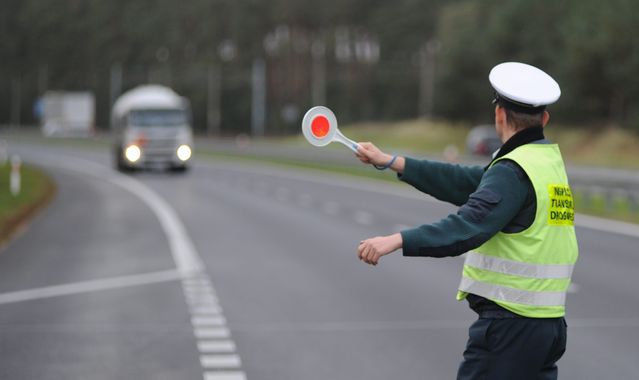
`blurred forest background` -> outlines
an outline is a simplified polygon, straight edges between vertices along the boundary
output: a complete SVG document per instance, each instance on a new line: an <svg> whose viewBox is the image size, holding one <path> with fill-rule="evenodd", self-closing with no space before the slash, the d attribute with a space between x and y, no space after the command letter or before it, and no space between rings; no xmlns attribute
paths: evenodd
<svg viewBox="0 0 639 380"><path fill-rule="evenodd" d="M635 0L567 0L455 1L433 0L327 0L323 1L297 0L55 0L3 0L0 16L0 124L35 124L33 106L36 99L47 90L77 90L95 93L98 128L108 128L110 105L121 92L143 83L167 84L192 101L195 130L221 136L250 132L252 104L257 84L265 97L267 135L282 135L299 131L299 119L310 105L324 104L334 109L343 123L366 120L397 120L421 117L480 123L492 121L492 92L486 76L495 63L513 60L537 65L555 77L563 89L562 99L551 108L555 120L579 126L612 125L639 131L639 2Z"/></svg>

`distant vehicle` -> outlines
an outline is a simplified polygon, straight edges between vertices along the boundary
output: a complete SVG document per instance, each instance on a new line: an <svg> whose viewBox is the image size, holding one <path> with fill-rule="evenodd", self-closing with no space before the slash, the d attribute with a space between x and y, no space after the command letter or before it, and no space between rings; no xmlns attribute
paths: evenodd
<svg viewBox="0 0 639 380"><path fill-rule="evenodd" d="M69 92L49 91L44 94L41 101L41 112L42 134L48 137L56 136L65 137L85 137L93 135L94 131L95 105L95 99L93 94L89 92Z"/></svg>
<svg viewBox="0 0 639 380"><path fill-rule="evenodd" d="M122 171L138 168L161 167L179 171L187 170L192 153L193 141L191 123L191 114L189 101L176 93L170 88L158 85L143 85L135 88L121 95L114 104L111 115L111 122L114 139L114 151L116 167Z"/></svg>
<svg viewBox="0 0 639 380"><path fill-rule="evenodd" d="M468 152L475 155L488 156L492 156L494 152L501 148L502 143L496 132L494 125L482 125L472 128L467 137L466 142Z"/></svg>

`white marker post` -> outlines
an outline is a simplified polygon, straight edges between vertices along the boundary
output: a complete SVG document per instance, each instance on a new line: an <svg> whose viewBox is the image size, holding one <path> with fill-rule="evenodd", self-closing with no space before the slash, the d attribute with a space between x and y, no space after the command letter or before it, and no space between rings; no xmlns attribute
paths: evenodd
<svg viewBox="0 0 639 380"><path fill-rule="evenodd" d="M341 143L346 146L354 152L357 152L359 145L346 137L339 131L337 120L334 114L329 108L322 106L317 106L310 109L305 115L302 122L302 131L304 136L310 144L319 147L325 146L334 141Z"/></svg>
<svg viewBox="0 0 639 380"><path fill-rule="evenodd" d="M15 196L19 195L21 188L21 175L20 171L21 167L21 160L19 156L15 155L11 157L10 163L11 161L10 182L10 190L12 195Z"/></svg>

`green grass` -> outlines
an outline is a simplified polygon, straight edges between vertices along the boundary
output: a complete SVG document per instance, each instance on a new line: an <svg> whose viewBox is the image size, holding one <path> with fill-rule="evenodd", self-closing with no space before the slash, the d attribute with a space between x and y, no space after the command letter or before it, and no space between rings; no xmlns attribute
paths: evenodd
<svg viewBox="0 0 639 380"><path fill-rule="evenodd" d="M15 196L10 193L10 167L8 163L4 163L0 168L0 242L7 238L14 230L18 225L31 215L52 196L55 191L55 187L49 177L39 169L29 165L22 165L21 172L21 192Z"/></svg>

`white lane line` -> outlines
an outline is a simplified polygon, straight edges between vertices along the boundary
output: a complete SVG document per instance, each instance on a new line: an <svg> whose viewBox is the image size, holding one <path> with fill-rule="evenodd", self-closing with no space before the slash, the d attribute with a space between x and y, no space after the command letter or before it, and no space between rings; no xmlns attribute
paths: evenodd
<svg viewBox="0 0 639 380"><path fill-rule="evenodd" d="M228 328L224 327L217 327L213 328L209 327L196 327L194 330L194 334L197 339L226 339L230 338L230 332Z"/></svg>
<svg viewBox="0 0 639 380"><path fill-rule="evenodd" d="M207 276L203 262L187 233L184 225L176 213L166 201L142 182L107 169L100 165L90 161L76 158L66 160L56 159L58 166L102 179L117 185L134 194L154 212L162 227L169 243L171 253L177 269L170 272L174 279L183 278L183 290L190 311L196 307L219 308L211 283ZM230 331L225 327L202 327L194 326L194 334L197 339L230 339ZM201 365L206 368L210 366L236 368L241 364L238 354L224 359L212 357L201 357ZM212 373L207 371L203 373L205 379L223 379L219 375L226 375L227 380L244 379L246 378L243 372L222 373ZM204 286L206 290L198 289L199 294L192 294L192 287ZM246 186L241 183L240 187Z"/></svg>
<svg viewBox="0 0 639 380"><path fill-rule="evenodd" d="M243 372L239 371L226 371L222 372L206 372L204 375L204 380L246 380L246 376Z"/></svg>
<svg viewBox="0 0 639 380"><path fill-rule="evenodd" d="M212 293L203 292L193 293L188 292L184 291L186 301L190 304L191 303L199 303L212 301L213 302L218 302L218 300L216 296Z"/></svg>
<svg viewBox="0 0 639 380"><path fill-rule="evenodd" d="M204 285L205 284L194 284L196 285L190 284L192 285L182 284L183 288L185 292L214 292L214 289L212 285L208 284Z"/></svg>
<svg viewBox="0 0 639 380"><path fill-rule="evenodd" d="M191 307L219 307L219 304L215 298L207 297L206 298L190 299L186 298L187 304Z"/></svg>
<svg viewBox="0 0 639 380"><path fill-rule="evenodd" d="M214 340L208 341L198 341L198 348L199 352L204 354L221 353L231 353L235 352L236 348L235 343L231 340Z"/></svg>
<svg viewBox="0 0 639 380"><path fill-rule="evenodd" d="M183 285L189 287L211 287L212 285L210 281L210 280L199 277L190 277L192 278L187 278L183 280Z"/></svg>
<svg viewBox="0 0 639 380"><path fill-rule="evenodd" d="M241 367L241 361L239 356L235 354L208 354L206 355L200 355L200 361L203 368L210 369L214 368L221 369L233 369Z"/></svg>
<svg viewBox="0 0 639 380"><path fill-rule="evenodd" d="M133 275L109 278L71 283L10 292L0 294L0 304L6 304L55 297L71 295L137 286L167 282L176 281L180 279L180 275L176 269L171 270Z"/></svg>
<svg viewBox="0 0 639 380"><path fill-rule="evenodd" d="M192 317L191 322L194 327L207 327L205 326L213 327L226 326L226 320L223 316L219 315L217 316L198 316Z"/></svg>
<svg viewBox="0 0 639 380"><path fill-rule="evenodd" d="M222 312L222 308L218 305L207 305L203 306L198 305L190 307L190 313L194 315L212 315L221 314Z"/></svg>
<svg viewBox="0 0 639 380"><path fill-rule="evenodd" d="M356 211L353 216L355 221L359 224L364 225L371 225L373 221L373 217L370 213L363 211Z"/></svg>
<svg viewBox="0 0 639 380"><path fill-rule="evenodd" d="M184 276L200 273L204 271L204 265L191 240L186 231L185 227L177 214L169 204L153 190L140 181L116 172L94 162L74 157L69 157L65 159L58 159L48 160L45 164L55 161L55 166L78 172L107 181L123 188L136 196L151 209L158 219L167 237L172 255L178 271Z"/></svg>

